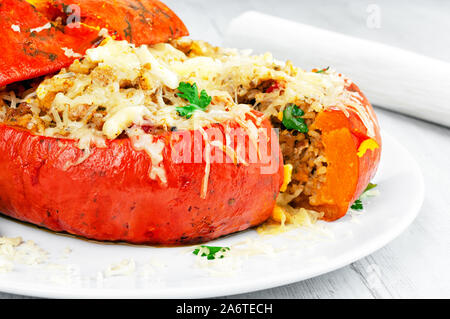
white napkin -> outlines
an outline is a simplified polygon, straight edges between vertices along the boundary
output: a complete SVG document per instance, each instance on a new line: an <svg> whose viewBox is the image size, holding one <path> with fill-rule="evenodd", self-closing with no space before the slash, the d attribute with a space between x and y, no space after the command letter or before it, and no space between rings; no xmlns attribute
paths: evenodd
<svg viewBox="0 0 450 319"><path fill-rule="evenodd" d="M282 60L290 60L303 69L322 68L329 66L347 76L357 84L373 104L380 107L395 111L450 127L450 64L442 61L386 45L345 35L303 24L255 12L247 12L232 20L225 37L225 46L243 49L252 49L257 53L272 52L275 58Z"/></svg>

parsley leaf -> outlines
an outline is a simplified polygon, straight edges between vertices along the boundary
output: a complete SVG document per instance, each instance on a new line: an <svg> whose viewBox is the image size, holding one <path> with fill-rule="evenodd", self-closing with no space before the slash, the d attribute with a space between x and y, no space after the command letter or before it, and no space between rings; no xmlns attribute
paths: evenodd
<svg viewBox="0 0 450 319"><path fill-rule="evenodd" d="M201 257L207 257L208 260L212 260L216 258L215 254L216 255L219 252L225 252L230 250L230 248L228 247L222 247L216 246L218 247L210 246L203 246L202 244L201 248L207 248L209 252L208 254L204 253L202 253ZM193 254L198 255L200 251L200 248L198 248L193 251ZM222 255L218 258L224 258L224 256Z"/></svg>
<svg viewBox="0 0 450 319"><path fill-rule="evenodd" d="M362 199L358 199L351 205L351 209L358 210L362 210L363 208L363 204L361 200ZM364 191L361 195L362 195L368 191L376 187L377 185L378 184L369 183L365 190Z"/></svg>
<svg viewBox="0 0 450 319"><path fill-rule="evenodd" d="M304 115L304 114L303 110L298 107L298 106L294 104L290 104L284 109L283 114L282 124L288 129L294 129L299 131L302 133L306 133L308 132L308 128L304 120L305 119L299 118Z"/></svg>
<svg viewBox="0 0 450 319"><path fill-rule="evenodd" d="M358 199L351 205L351 209L357 210L361 210L363 209L363 205L361 200L359 199Z"/></svg>
<svg viewBox="0 0 450 319"><path fill-rule="evenodd" d="M182 93L178 93L178 96L186 100L190 103L186 106L182 107L175 107L179 115L188 119L189 119L196 110L200 110L204 111L209 104L211 103L212 97L208 95L206 91L202 90L199 97L198 88L196 83L192 84L185 82L180 82L178 89Z"/></svg>

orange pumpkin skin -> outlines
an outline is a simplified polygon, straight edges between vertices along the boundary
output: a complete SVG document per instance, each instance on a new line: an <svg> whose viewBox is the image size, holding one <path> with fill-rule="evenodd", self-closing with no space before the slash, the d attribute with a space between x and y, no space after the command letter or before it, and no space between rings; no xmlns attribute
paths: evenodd
<svg viewBox="0 0 450 319"><path fill-rule="evenodd" d="M142 151L136 151L128 138L108 141L108 148L93 148L90 156L78 165L67 167L67 163L74 163L84 154L72 140L32 135L27 131L0 124L0 211L6 215L56 231L63 231L95 240L122 241L139 244L175 244L203 242L260 224L270 217L283 179L283 163L279 148L268 156L277 164L275 171L270 174L261 174L262 163L251 163L247 165L228 163L211 163L206 198L201 198L201 189L205 171L205 159L200 163L176 163L172 160L171 131L153 137L164 141L163 162L167 178L167 184L149 177L149 169L152 165L150 157ZM261 127L272 130L268 121L263 121Z"/></svg>
<svg viewBox="0 0 450 319"><path fill-rule="evenodd" d="M166 42L189 34L184 24L168 7L158 0L75 0L71 1L49 0L1 0L0 4L0 29L2 33L2 42L8 44L1 47L0 54L0 87L16 82L51 74L71 65L74 60L85 53L87 49L96 46L103 39L99 34L100 28L106 28L116 39L124 39L136 45ZM55 21L59 18L69 25L60 25Z"/></svg>
<svg viewBox="0 0 450 319"><path fill-rule="evenodd" d="M110 33L119 39L125 40L138 46L144 44L156 44L188 35L189 33L186 27L179 17L169 8L165 4L158 0L73 0L69 2L66 0L34 0L34 2L40 4L39 8L44 15L49 19L54 20L58 17L74 16L78 14L81 24L98 29L103 28L109 29ZM68 9L67 4L73 5Z"/></svg>
<svg viewBox="0 0 450 319"><path fill-rule="evenodd" d="M349 109L348 116L341 110L337 108L332 108L320 113L310 129L319 129L322 133L322 141L324 145L325 156L328 160L327 175L326 181L319 190L319 204L311 207L311 208L325 212L324 220L332 221L344 216L354 201L360 196L376 173L380 159L382 147L379 124L376 116L370 103L357 86L353 83L348 86L347 90L359 93L361 102L373 121L375 130L374 139L379 146L373 150L367 150L360 158L357 154L362 142L368 139L368 130L356 111Z"/></svg>

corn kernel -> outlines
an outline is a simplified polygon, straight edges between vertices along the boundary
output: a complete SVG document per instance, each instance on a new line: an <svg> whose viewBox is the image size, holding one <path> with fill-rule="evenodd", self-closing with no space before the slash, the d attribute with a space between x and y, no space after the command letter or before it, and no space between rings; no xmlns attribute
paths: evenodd
<svg viewBox="0 0 450 319"><path fill-rule="evenodd" d="M283 112L282 111L278 113L277 118L281 121L283 121Z"/></svg>
<svg viewBox="0 0 450 319"><path fill-rule="evenodd" d="M286 214L285 210L281 207L277 205L275 205L272 216L273 220L282 224L283 225L285 224L286 220Z"/></svg>
<svg viewBox="0 0 450 319"><path fill-rule="evenodd" d="M291 164L288 164L284 165L284 177L283 184L280 189L281 193L282 192L286 191L287 187L291 181L292 179L292 175L293 167Z"/></svg>
<svg viewBox="0 0 450 319"><path fill-rule="evenodd" d="M360 146L359 147L357 155L359 157L363 157L367 150L372 150L373 152L376 148L380 148L379 147L378 143L374 140L370 138L362 142Z"/></svg>

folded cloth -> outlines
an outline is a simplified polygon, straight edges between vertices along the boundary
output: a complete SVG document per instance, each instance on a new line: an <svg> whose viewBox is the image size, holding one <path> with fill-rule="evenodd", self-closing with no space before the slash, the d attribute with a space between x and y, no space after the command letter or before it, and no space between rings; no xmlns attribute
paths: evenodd
<svg viewBox="0 0 450 319"><path fill-rule="evenodd" d="M390 46L334 32L256 12L247 12L232 20L225 36L225 46L247 49L251 49L257 53L261 53L269 51L279 60L291 60L296 65L305 69L330 67L347 76L358 85L374 105L450 127L450 64L442 61Z"/></svg>

